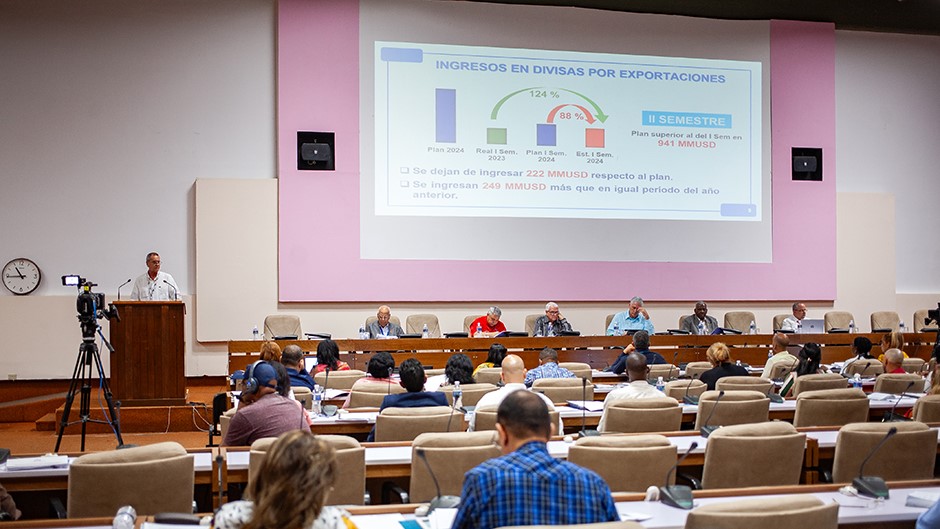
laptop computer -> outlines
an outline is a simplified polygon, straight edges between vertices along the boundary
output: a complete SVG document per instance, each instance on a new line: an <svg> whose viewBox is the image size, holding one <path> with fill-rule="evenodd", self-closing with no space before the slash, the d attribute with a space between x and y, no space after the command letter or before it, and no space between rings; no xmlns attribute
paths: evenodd
<svg viewBox="0 0 940 529"><path fill-rule="evenodd" d="M824 325L824 319L803 319L801 327L801 333L808 334L825 334Z"/></svg>

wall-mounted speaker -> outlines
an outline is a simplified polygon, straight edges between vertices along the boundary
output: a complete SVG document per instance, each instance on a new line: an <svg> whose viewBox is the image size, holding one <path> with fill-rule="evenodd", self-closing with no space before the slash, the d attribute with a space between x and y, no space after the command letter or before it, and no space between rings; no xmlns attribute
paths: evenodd
<svg viewBox="0 0 940 529"><path fill-rule="evenodd" d="M313 132L297 131L297 170L335 170L334 148L335 132Z"/></svg>
<svg viewBox="0 0 940 529"><path fill-rule="evenodd" d="M792 165L792 180L797 181L822 181L823 176L822 169L822 148L801 148L791 147Z"/></svg>

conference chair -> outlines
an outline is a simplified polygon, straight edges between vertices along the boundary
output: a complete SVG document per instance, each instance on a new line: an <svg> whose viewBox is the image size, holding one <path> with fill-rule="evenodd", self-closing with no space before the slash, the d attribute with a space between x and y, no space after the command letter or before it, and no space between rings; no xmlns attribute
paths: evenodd
<svg viewBox="0 0 940 529"><path fill-rule="evenodd" d="M417 436L412 443L411 474L409 492L410 502L419 503L428 502L438 494L433 483L426 466L431 466L440 485L441 494L459 496L462 490L464 474L478 465L492 458L502 455L500 450L494 443L495 432L490 431L474 432L424 433ZM428 465L419 458L416 453L418 449L423 449Z"/></svg>
<svg viewBox="0 0 940 529"><path fill-rule="evenodd" d="M832 389L808 391L802 391L796 398L796 408L793 423L797 427L820 426L840 426L854 422L864 422L868 420L869 414L869 401L865 393L860 389L843 387L842 389Z"/></svg>
<svg viewBox="0 0 940 529"><path fill-rule="evenodd" d="M121 506L133 505L139 515L151 515L162 512L193 513L194 459L178 442L163 442L150 445L83 455L74 460L69 466L67 500L69 518L102 517L112 517Z"/></svg>
<svg viewBox="0 0 940 529"><path fill-rule="evenodd" d="M702 393L700 397L694 430L700 430L702 426L721 426L751 423L767 422L769 418L769 399L763 392L742 390L726 391L716 405L720 392L715 390Z"/></svg>
<svg viewBox="0 0 940 529"><path fill-rule="evenodd" d="M463 407L470 406L475 406L482 396L498 388L493 384L485 383L477 383L473 384L461 384L462 395L461 399ZM454 405L453 396L454 386L449 385L440 387L439 390L445 394L450 405Z"/></svg>
<svg viewBox="0 0 940 529"><path fill-rule="evenodd" d="M884 371L884 365L876 359L860 359L853 362L843 369L842 374L847 377L853 377L857 373L864 377L876 376L882 374Z"/></svg>
<svg viewBox="0 0 940 529"><path fill-rule="evenodd" d="M834 329L847 330L850 328L850 323L854 321L854 316L851 312L841 311L829 311L824 314L824 328L827 333ZM857 322L856 324L856 331L857 329Z"/></svg>
<svg viewBox="0 0 940 529"><path fill-rule="evenodd" d="M606 435L604 436L582 437L570 446L567 458L569 462L594 471L606 481L612 492L645 492L649 486L662 486L667 475L677 461L677 448L663 435ZM670 477L670 484L674 484L675 478L674 473Z"/></svg>
<svg viewBox="0 0 940 529"><path fill-rule="evenodd" d="M220 428L221 438L224 439L226 433L231 420L235 413L236 413L237 409L233 407L225 411L220 417L219 424Z"/></svg>
<svg viewBox="0 0 940 529"><path fill-rule="evenodd" d="M666 383L664 392L667 396L675 399L681 402L686 395L697 397L707 390L707 384L699 380L690 380L683 379L671 381Z"/></svg>
<svg viewBox="0 0 940 529"><path fill-rule="evenodd" d="M940 395L927 395L918 399L915 404L913 410L913 420L923 423L936 423L940 422Z"/></svg>
<svg viewBox="0 0 940 529"><path fill-rule="evenodd" d="M474 377L477 383L485 383L497 385L501 382L501 374L502 370L501 367L496 367L492 368L484 368L478 371L476 376Z"/></svg>
<svg viewBox="0 0 940 529"><path fill-rule="evenodd" d="M525 327L524 329L529 336L534 336L535 332L535 321L543 314L530 314L525 317Z"/></svg>
<svg viewBox="0 0 940 529"><path fill-rule="evenodd" d="M580 378L585 379L590 383L593 379L593 370L589 364L581 362L560 362L558 366L567 369Z"/></svg>
<svg viewBox="0 0 940 529"><path fill-rule="evenodd" d="M663 377L664 381L668 381L678 377L680 373L680 371L678 367L672 364L654 364L648 366L650 370L648 377L651 380L656 381L659 377Z"/></svg>
<svg viewBox="0 0 940 529"><path fill-rule="evenodd" d="M783 322L786 318L793 314L778 314L773 317L772 331L775 332L782 328Z"/></svg>
<svg viewBox="0 0 940 529"><path fill-rule="evenodd" d="M295 399L302 404L303 407L308 410L312 410L313 404L313 395L311 390L305 386L292 386L291 388L294 394Z"/></svg>
<svg viewBox="0 0 940 529"><path fill-rule="evenodd" d="M785 358L775 362L774 361L770 374L770 380L781 380L785 378L798 367L798 360Z"/></svg>
<svg viewBox="0 0 940 529"><path fill-rule="evenodd" d="M615 315L616 314L608 314L605 319L605 323L603 331L606 336L606 330L609 328L612 321Z"/></svg>
<svg viewBox="0 0 940 529"><path fill-rule="evenodd" d="M902 368L908 373L920 373L925 372L924 368L926 364L924 360L920 358L905 358L902 362Z"/></svg>
<svg viewBox="0 0 940 529"><path fill-rule="evenodd" d="M484 408L479 408L474 411L475 416L474 431L490 431L495 429L497 410L497 406L488 406ZM549 413L551 423L556 425L556 435L562 435L564 428L560 417L560 413L556 410L550 410Z"/></svg>
<svg viewBox="0 0 940 529"><path fill-rule="evenodd" d="M618 522L603 522L583 524L549 525L515 526L503 526L498 529L645 529L645 526L639 523L630 521L620 521Z"/></svg>
<svg viewBox="0 0 940 529"><path fill-rule="evenodd" d="M399 384L393 382L386 385L372 385L360 386L350 391L349 403L348 408L371 407L380 407L385 397L389 394L405 393L407 391Z"/></svg>
<svg viewBox="0 0 940 529"><path fill-rule="evenodd" d="M413 441L420 433L433 432L462 431L466 430L467 426L464 414L447 406L431 406L429 407L401 408L396 407L384 409L376 418L375 433L375 441Z"/></svg>
<svg viewBox="0 0 940 529"><path fill-rule="evenodd" d="M929 324L925 324L925 320L928 316L928 309L916 310L913 316L912 325L914 332L925 332L925 329L929 329L934 333L938 327L938 324L936 320L931 320Z"/></svg>
<svg viewBox="0 0 940 529"><path fill-rule="evenodd" d="M881 393L898 394L904 392L919 393L924 391L924 378L918 374L906 373L902 374L898 373L885 373L877 376L873 390L873 392Z"/></svg>
<svg viewBox="0 0 940 529"><path fill-rule="evenodd" d="M811 495L796 495L792 496L779 496L763 499L752 499L712 503L696 508L689 512L684 529L752 529L770 524L775 529L836 529L838 525L839 504L834 502L825 502Z"/></svg>
<svg viewBox="0 0 940 529"><path fill-rule="evenodd" d="M377 321L377 316L372 315L366 318L365 323L366 329L372 323ZM389 321L400 327L401 325L400 318L394 315L390 315Z"/></svg>
<svg viewBox="0 0 940 529"><path fill-rule="evenodd" d="M873 333L881 332L898 331L900 330L900 318L897 312L893 311L878 311L871 313L870 318L871 329Z"/></svg>
<svg viewBox="0 0 940 529"><path fill-rule="evenodd" d="M582 400L591 401L594 397L594 388L593 384L589 382L585 386L582 378L574 377L576 378L545 378L535 380L532 386L532 391L543 393L554 403L561 403L570 400Z"/></svg>
<svg viewBox="0 0 940 529"><path fill-rule="evenodd" d="M754 313L749 311L732 311L725 313L723 320L723 328L729 328L744 333L748 333L750 330L750 325L753 321L756 327L756 318Z"/></svg>
<svg viewBox="0 0 940 529"><path fill-rule="evenodd" d="M773 384L771 380L753 376L729 376L718 379L716 383L715 390L733 391L744 390L756 391L766 395L772 390Z"/></svg>
<svg viewBox="0 0 940 529"><path fill-rule="evenodd" d="M845 389L848 385L848 380L840 374L832 373L827 373L823 374L809 374L798 377L793 387L792 394L796 398L802 393L808 391L826 390L833 389Z"/></svg>
<svg viewBox="0 0 940 529"><path fill-rule="evenodd" d="M686 366L684 374L687 378L699 378L701 374L713 368L710 362L706 361L698 361L694 362L689 362Z"/></svg>
<svg viewBox="0 0 940 529"><path fill-rule="evenodd" d="M470 326L473 321L480 317L485 315L469 315L465 316L463 324L463 332L470 333Z"/></svg>
<svg viewBox="0 0 940 529"><path fill-rule="evenodd" d="M342 371L331 371L327 381L327 375L325 371L314 374L314 380L316 384L327 389L346 390L350 390L357 380L366 376L366 373L360 370L344 370Z"/></svg>
<svg viewBox="0 0 940 529"><path fill-rule="evenodd" d="M439 320L435 314L414 314L406 317L405 332L409 334L422 334L424 325L427 325L430 338L441 338L441 332Z"/></svg>
<svg viewBox="0 0 940 529"><path fill-rule="evenodd" d="M302 331L300 317L295 315L281 314L267 315L264 320L263 327L264 336L269 339L281 338L304 339L305 337Z"/></svg>
<svg viewBox="0 0 940 529"><path fill-rule="evenodd" d="M848 483L858 476L861 464L875 446L882 441L890 428L898 428L898 433L888 440L867 462L864 469L866 475L881 477L887 481L902 480L932 479L937 451L937 432L928 428L925 424L913 421L880 423L869 422L847 424L840 429L837 439L833 464L833 483Z"/></svg>
<svg viewBox="0 0 940 529"><path fill-rule="evenodd" d="M615 401L604 409L605 425L604 433L610 432L627 433L665 432L680 431L682 420L682 411L677 400L670 397L657 398L621 400Z"/></svg>
<svg viewBox="0 0 940 529"><path fill-rule="evenodd" d="M798 484L803 464L806 434L797 432L794 426L785 422L774 421L760 423L725 426L716 430L709 436L705 452L702 485L705 489L765 486L790 486Z"/></svg>
<svg viewBox="0 0 940 529"><path fill-rule="evenodd" d="M436 368L432 369L425 369L425 373L426 377L430 378L434 376L444 375L446 373L446 369L444 368Z"/></svg>

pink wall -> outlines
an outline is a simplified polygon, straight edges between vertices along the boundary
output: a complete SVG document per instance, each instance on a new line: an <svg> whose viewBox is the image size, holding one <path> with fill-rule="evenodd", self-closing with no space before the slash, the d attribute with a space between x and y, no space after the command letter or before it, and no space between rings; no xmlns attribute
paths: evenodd
<svg viewBox="0 0 940 529"><path fill-rule="evenodd" d="M771 22L772 141L774 262L768 264L445 261L360 260L359 255L359 2L344 0L279 0L278 5L279 300L286 301L523 301L551 299L582 301L622 300L636 294L651 300L822 300L835 298L835 177L834 27L830 24ZM296 131L336 131L336 172L296 171ZM790 150L791 146L824 148L824 183L790 182ZM328 67L318 63L321 57L329 57ZM545 278L568 278L564 281L549 281Z"/></svg>

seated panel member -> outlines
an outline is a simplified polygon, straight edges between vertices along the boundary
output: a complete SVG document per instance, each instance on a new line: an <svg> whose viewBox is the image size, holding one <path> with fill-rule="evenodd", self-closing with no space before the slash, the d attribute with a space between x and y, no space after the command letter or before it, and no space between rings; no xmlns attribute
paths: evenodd
<svg viewBox="0 0 940 529"><path fill-rule="evenodd" d="M706 315L708 311L707 304L703 301L698 301L695 305L693 314L685 317L680 326L680 330L686 331L691 334L700 335L710 335L720 326L714 317Z"/></svg>
<svg viewBox="0 0 940 529"><path fill-rule="evenodd" d="M554 302L548 302L545 307L545 315L536 319L533 332L534 336L540 336L545 337L556 336L563 332L572 332L572 327L560 313L558 304Z"/></svg>
<svg viewBox="0 0 940 529"><path fill-rule="evenodd" d="M379 307L377 314L377 319L369 324L367 328L370 338L400 337L404 332L400 326L390 321L391 314L389 306L385 305Z"/></svg>
<svg viewBox="0 0 940 529"><path fill-rule="evenodd" d="M801 331L802 325L802 321L806 315L807 309L805 304L801 302L796 302L791 306L792 315L785 318L781 325L781 330L786 331L797 332Z"/></svg>
<svg viewBox="0 0 940 529"><path fill-rule="evenodd" d="M159 254L151 251L146 258L147 272L138 277L134 282L130 297L131 300L148 301L157 301L176 300L180 299L178 286L171 275L161 271L161 259Z"/></svg>
<svg viewBox="0 0 940 529"><path fill-rule="evenodd" d="M628 310L616 314L607 329L606 334L610 336L617 334L622 334L627 331L636 330L644 330L651 334L655 333L654 328L649 315L645 308L643 299L639 297L633 297L630 302Z"/></svg>
<svg viewBox="0 0 940 529"><path fill-rule="evenodd" d="M507 330L504 324L500 321L501 315L501 308L492 305L488 310L486 315L476 319L470 324L469 333L469 337L493 337ZM479 326L480 332L476 332Z"/></svg>
<svg viewBox="0 0 940 529"><path fill-rule="evenodd" d="M635 352L644 356L648 365L659 364L667 364L665 360L660 354L650 350L650 335L645 331L639 331L634 334L632 343L628 345L611 366L604 371L622 374L625 370L628 357L631 353Z"/></svg>
<svg viewBox="0 0 940 529"><path fill-rule="evenodd" d="M634 352L627 355L626 366L630 385L610 391L603 402L604 411L598 426L598 431L604 432L607 418L607 410L613 403L624 400L656 398L665 397L665 394L649 384L648 379L650 370L645 357L638 353Z"/></svg>

